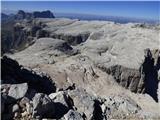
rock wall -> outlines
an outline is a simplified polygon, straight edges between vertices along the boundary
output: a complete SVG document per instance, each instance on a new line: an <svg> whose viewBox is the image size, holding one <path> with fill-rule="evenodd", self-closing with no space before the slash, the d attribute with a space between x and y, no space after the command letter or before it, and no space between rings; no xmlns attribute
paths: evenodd
<svg viewBox="0 0 160 120"><path fill-rule="evenodd" d="M73 45L77 45L81 43L86 41L88 38L90 34L88 33L81 34L77 35L70 35L58 34L54 33L53 35L53 32L51 36L52 38L61 39L67 42L68 44Z"/></svg>
<svg viewBox="0 0 160 120"><path fill-rule="evenodd" d="M135 69L127 68L120 65L115 65L108 68L100 66L97 66L101 69L107 73L112 75L117 82L122 86L132 91L132 92L139 93L146 93L150 95L157 103L158 101L157 95L158 85L158 72L160 68L160 50L156 49L157 50L153 50L148 49L144 50L145 53L144 60L139 69L140 70Z"/></svg>

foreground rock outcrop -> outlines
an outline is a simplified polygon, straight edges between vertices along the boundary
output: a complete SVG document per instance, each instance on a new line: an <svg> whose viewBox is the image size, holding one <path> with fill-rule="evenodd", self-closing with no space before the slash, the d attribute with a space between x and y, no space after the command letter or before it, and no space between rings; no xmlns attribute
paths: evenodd
<svg viewBox="0 0 160 120"><path fill-rule="evenodd" d="M105 97L105 98L95 96L90 94L86 92L86 90L77 86L73 87L69 86L74 89L61 90L57 92L46 86L41 86L38 84L33 82L36 80L46 85L47 79L44 77L40 77L37 73L29 71L29 69L27 73L22 73L21 68L17 62L5 56L0 60L3 62L2 67L2 71L6 70L2 74L3 79L1 89L1 114L3 120L14 119L41 119L43 118L73 120L106 120L114 118L115 119L123 118L127 119L131 119L135 118L136 119L148 117L148 115L142 114L143 110L134 100L125 96L117 96L117 95ZM41 90L37 87L44 87L51 91L48 96L48 91ZM54 84L47 84L52 85L55 90ZM31 79L26 80L29 76ZM33 77L30 77L30 73ZM17 71L12 71L14 69ZM37 78L38 79L34 79L34 77ZM21 81L19 80L21 77Z"/></svg>
<svg viewBox="0 0 160 120"><path fill-rule="evenodd" d="M22 83L26 83L30 86L28 87L35 90L38 92L44 92L48 94L55 91L56 89L54 81L52 81L50 77L42 73L40 74L38 74L31 70L23 67L24 66L19 65L18 62L15 61L5 56L1 59L1 64L2 64L1 68L2 70L1 79L1 83L4 84L13 84ZM14 87L10 87L13 88L14 90ZM17 85L16 89L18 87ZM46 89L47 88L49 89ZM16 93L15 94L16 96Z"/></svg>

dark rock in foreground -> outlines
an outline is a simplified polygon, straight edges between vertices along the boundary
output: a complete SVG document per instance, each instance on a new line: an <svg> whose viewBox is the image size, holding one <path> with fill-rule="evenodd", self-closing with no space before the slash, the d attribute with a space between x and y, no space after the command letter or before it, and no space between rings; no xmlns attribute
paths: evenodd
<svg viewBox="0 0 160 120"><path fill-rule="evenodd" d="M19 65L16 61L9 58L5 56L3 57L2 57L1 61L2 67L1 65L2 73L1 75L2 79L2 84L13 84L24 83L28 83L29 88L32 89L36 90L38 92L43 92L47 94L54 92L55 92L56 88L53 81L50 77L43 74L40 75L33 71L29 69L27 69Z"/></svg>
<svg viewBox="0 0 160 120"><path fill-rule="evenodd" d="M50 118L51 117L54 115L55 115L55 106L53 101L52 103L52 100L46 95L42 93L38 93L34 96L33 101L33 118L36 118L40 119L48 117Z"/></svg>
<svg viewBox="0 0 160 120"><path fill-rule="evenodd" d="M38 75L34 72L26 69L21 66L15 61L5 56L1 58L2 64L2 78L3 78L1 91L2 91L1 111L3 120L14 119L38 119L40 120L44 118L51 119L79 120L105 120L109 118L118 118L122 115L122 111L124 116L131 114L131 117L134 113L135 117L141 109L133 100L116 96L107 98L98 98L95 96L88 93L83 89L74 87L74 89L70 89L62 91L55 92L55 85L51 82L46 82L51 80L46 76L42 76ZM46 94L51 93L50 96Z"/></svg>

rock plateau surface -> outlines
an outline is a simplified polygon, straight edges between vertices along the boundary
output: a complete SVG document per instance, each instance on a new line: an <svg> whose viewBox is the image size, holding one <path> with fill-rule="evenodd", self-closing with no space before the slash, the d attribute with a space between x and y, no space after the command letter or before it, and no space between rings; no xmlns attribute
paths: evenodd
<svg viewBox="0 0 160 120"><path fill-rule="evenodd" d="M130 23L126 24L118 24L113 22L103 21L80 21L76 19L58 18L51 19L49 18L35 18L31 20L24 20L20 21L15 24L15 29L17 29L16 35L20 42L25 40L23 50L13 51L13 54L6 53L6 55L10 57L3 56L1 60L2 62L2 106L2 114L5 120L9 113L10 118L20 119L25 118L30 119L34 118L37 119L47 118L65 120L99 120L122 119L160 119L160 107L158 101L158 84L160 80L160 41L159 36L160 30L155 27L146 27L142 25ZM19 91L21 87L26 90Z"/></svg>

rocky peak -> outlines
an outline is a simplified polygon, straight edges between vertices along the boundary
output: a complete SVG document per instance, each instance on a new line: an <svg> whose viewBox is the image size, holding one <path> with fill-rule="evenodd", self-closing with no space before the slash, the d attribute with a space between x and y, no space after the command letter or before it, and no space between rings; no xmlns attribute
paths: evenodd
<svg viewBox="0 0 160 120"><path fill-rule="evenodd" d="M46 11L41 11L43 12L36 11L32 13L26 12L22 10L19 10L17 14L15 15L15 19L19 20L26 19L39 18L55 18L52 12L48 10Z"/></svg>
<svg viewBox="0 0 160 120"><path fill-rule="evenodd" d="M15 19L21 20L19 19L25 19L26 15L26 14L23 10L19 10L15 16Z"/></svg>
<svg viewBox="0 0 160 120"><path fill-rule="evenodd" d="M37 12L39 11L33 12L33 18L54 18L54 16L52 12L48 10L47 11Z"/></svg>

